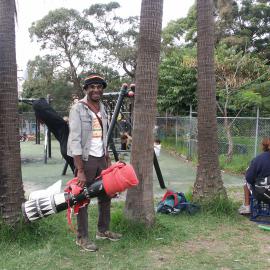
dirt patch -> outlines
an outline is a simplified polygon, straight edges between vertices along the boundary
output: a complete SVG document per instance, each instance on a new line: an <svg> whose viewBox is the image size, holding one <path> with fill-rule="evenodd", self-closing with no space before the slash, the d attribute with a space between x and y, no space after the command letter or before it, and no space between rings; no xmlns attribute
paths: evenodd
<svg viewBox="0 0 270 270"><path fill-rule="evenodd" d="M223 241L215 239L198 239L194 240L191 240L185 243L184 245L184 249L188 252L192 254L199 253L197 252L205 251L209 254L215 255L216 254L228 254L230 249L228 245Z"/></svg>
<svg viewBox="0 0 270 270"><path fill-rule="evenodd" d="M177 247L175 245L168 249L164 249L156 250L158 249L153 250L149 250L148 253L149 258L153 259L152 260L151 265L153 266L152 269L164 269L165 266L169 264L172 264L175 259L175 255L177 252L178 247L180 251L180 247L181 246Z"/></svg>

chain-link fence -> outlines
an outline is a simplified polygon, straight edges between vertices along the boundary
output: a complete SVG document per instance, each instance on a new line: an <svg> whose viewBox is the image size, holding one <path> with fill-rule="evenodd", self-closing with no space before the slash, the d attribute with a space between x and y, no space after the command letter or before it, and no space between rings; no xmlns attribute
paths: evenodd
<svg viewBox="0 0 270 270"><path fill-rule="evenodd" d="M20 114L19 115L19 121L20 125L19 127L20 135L27 134L28 136L34 135L32 136L36 135L37 121L35 115L36 114L32 111L33 112L24 112ZM68 116L69 112L65 111L59 111L56 113L62 117ZM44 128L41 128L40 130L41 134L44 134Z"/></svg>
<svg viewBox="0 0 270 270"><path fill-rule="evenodd" d="M218 131L218 144L219 154L225 157L227 157L229 151L231 148L233 157L238 157L245 156L245 158L249 160L256 156L260 150L260 143L262 138L265 137L270 136L270 118L265 118L257 116L258 117L230 117L226 118L222 117L217 117ZM163 145L170 147L183 155L187 158L196 160L197 156L197 118L192 115L195 113L191 113L190 116L180 117L157 117L156 121L155 134L161 140ZM34 112L25 112L20 115L20 133L33 134L34 136L36 129L36 120ZM68 116L68 112L64 111L57 112L61 117ZM41 128L41 133L43 133L43 129Z"/></svg>
<svg viewBox="0 0 270 270"><path fill-rule="evenodd" d="M227 157L231 149L232 157L244 156L248 159L250 159L257 155L260 150L260 143L262 138L265 137L270 136L270 118L250 117L237 117L239 118L230 117L226 118L222 117L217 117L218 131L218 144L219 154ZM189 116L190 117L157 117L156 123L157 135L162 141L164 145L172 148L184 155L189 159L197 159L197 118Z"/></svg>

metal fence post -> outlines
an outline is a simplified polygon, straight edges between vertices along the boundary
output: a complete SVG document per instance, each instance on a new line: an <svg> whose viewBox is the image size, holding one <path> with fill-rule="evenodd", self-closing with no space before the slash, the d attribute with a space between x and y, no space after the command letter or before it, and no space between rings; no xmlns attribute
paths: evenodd
<svg viewBox="0 0 270 270"><path fill-rule="evenodd" d="M175 120L175 144L177 148L178 136L178 119L176 118L178 118L176 115Z"/></svg>
<svg viewBox="0 0 270 270"><path fill-rule="evenodd" d="M191 147L191 140L192 124L192 105L190 105L190 109L189 122L189 134L188 149L188 159L191 159L191 153L192 155L191 150L192 152Z"/></svg>
<svg viewBox="0 0 270 270"><path fill-rule="evenodd" d="M52 157L51 146L51 133L48 127L46 131L47 133L48 139L47 144L48 142L48 151L47 149L48 153L46 154L48 154L48 158L51 158ZM50 95L48 94L46 99L49 105L50 105Z"/></svg>
<svg viewBox="0 0 270 270"><path fill-rule="evenodd" d="M166 113L165 124L165 128L166 126L165 131L167 137L168 129L167 131L168 127L168 113L166 109Z"/></svg>
<svg viewBox="0 0 270 270"><path fill-rule="evenodd" d="M257 156L257 151L258 141L258 137L259 121L259 107L257 107L257 112L256 123L256 127L255 140L254 155L254 157Z"/></svg>

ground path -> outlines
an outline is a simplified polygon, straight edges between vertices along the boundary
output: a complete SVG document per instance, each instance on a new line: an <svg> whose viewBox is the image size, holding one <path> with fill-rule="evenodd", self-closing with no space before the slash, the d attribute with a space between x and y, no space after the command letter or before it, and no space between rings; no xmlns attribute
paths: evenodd
<svg viewBox="0 0 270 270"><path fill-rule="evenodd" d="M22 163L22 171L24 187L27 196L30 192L40 189L44 189L60 179L63 181L63 185L73 177L70 169L67 170L67 175L63 176L61 175L64 165L64 160L60 157L59 145L56 141L52 141L52 159L48 159L48 164L43 164L43 145L37 145L32 142L27 142L21 143ZM190 162L186 162L185 160L173 155L166 151L162 150L159 159L158 157L159 163L165 183L167 187L176 191L180 191L185 192L191 189L193 186L196 175L196 167ZM243 181L243 176L235 176L227 174L223 174L223 179L226 186L241 186ZM154 192L156 196L164 194L164 190L160 189L156 175L154 170Z"/></svg>
<svg viewBox="0 0 270 270"><path fill-rule="evenodd" d="M192 188L196 177L196 166L190 162L185 161L185 160L170 153L166 151L162 151L159 159L159 163L165 183L168 188L173 190L178 191L186 192ZM241 186L243 183L243 176L239 176L231 175L223 172L222 176L225 186ZM157 178L155 172L154 174L155 181L154 179L155 194L165 193L159 188Z"/></svg>

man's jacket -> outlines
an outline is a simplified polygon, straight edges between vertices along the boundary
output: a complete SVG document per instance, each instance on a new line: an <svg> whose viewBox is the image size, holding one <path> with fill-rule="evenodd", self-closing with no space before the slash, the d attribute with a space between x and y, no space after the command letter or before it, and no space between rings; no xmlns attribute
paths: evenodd
<svg viewBox="0 0 270 270"><path fill-rule="evenodd" d="M88 106L80 102L78 102L72 106L69 116L69 130L68 145L67 154L72 157L77 155L81 155L83 160L87 161L88 159L90 147L92 136L92 114ZM108 127L108 117L104 105L100 102L100 111L102 123L103 137L104 152L106 152L107 145L106 138ZM80 101L87 103L87 95Z"/></svg>

